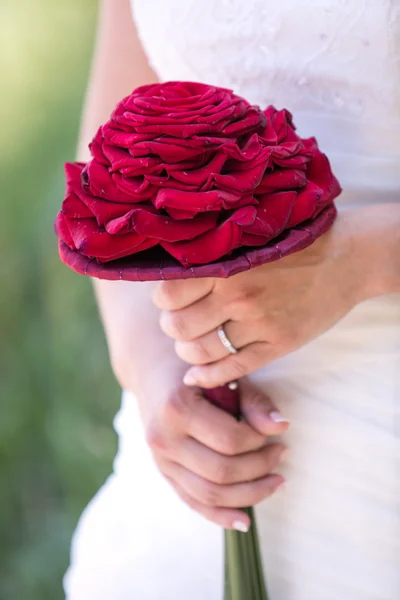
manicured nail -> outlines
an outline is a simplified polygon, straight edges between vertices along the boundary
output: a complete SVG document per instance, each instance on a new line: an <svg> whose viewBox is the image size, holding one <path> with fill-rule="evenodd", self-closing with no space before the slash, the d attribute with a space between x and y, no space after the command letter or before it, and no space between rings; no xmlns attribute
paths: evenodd
<svg viewBox="0 0 400 600"><path fill-rule="evenodd" d="M273 422L278 423L289 423L288 419L282 416L280 412L276 410L273 411L269 413L269 415L270 418Z"/></svg>
<svg viewBox="0 0 400 600"><path fill-rule="evenodd" d="M184 384L189 386L193 386L197 385L197 382L195 378L191 372L189 370L184 376L183 380Z"/></svg>
<svg viewBox="0 0 400 600"><path fill-rule="evenodd" d="M249 526L247 523L240 521L235 521L233 524L233 528L238 531L245 533L247 533L249 530Z"/></svg>

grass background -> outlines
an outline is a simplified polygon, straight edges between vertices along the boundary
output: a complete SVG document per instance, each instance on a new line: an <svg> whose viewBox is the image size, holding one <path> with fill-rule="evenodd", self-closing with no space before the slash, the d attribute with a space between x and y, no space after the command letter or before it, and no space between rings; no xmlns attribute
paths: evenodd
<svg viewBox="0 0 400 600"><path fill-rule="evenodd" d="M119 402L119 392L109 368L106 348L89 281L72 273L59 262L52 224L63 195L63 161L73 160L81 107L92 49L97 2L93 0L2 0L0 6L0 79L2 86L0 97L0 200L2 205L0 224L0 387L1 408L0 429L0 600L58 600L63 598L61 578L67 565L69 540L81 510L110 470L117 441L110 424Z"/></svg>

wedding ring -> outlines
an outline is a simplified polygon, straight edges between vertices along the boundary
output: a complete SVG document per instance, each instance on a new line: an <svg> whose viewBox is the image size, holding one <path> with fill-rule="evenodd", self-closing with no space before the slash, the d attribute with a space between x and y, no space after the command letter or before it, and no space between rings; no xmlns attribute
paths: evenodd
<svg viewBox="0 0 400 600"><path fill-rule="evenodd" d="M223 326L222 325L217 328L217 332L220 340L225 348L227 349L229 353L234 354L236 354L238 351L233 345L230 341L226 334Z"/></svg>

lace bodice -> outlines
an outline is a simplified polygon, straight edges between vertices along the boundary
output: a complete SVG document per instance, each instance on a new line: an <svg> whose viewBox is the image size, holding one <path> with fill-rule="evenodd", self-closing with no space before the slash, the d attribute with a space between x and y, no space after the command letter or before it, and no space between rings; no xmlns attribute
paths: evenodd
<svg viewBox="0 0 400 600"><path fill-rule="evenodd" d="M184 79L202 81L231 88L251 101L264 106L271 103L292 110L301 136L316 135L322 149L327 153L351 203L358 199L400 199L400 0L245 0L132 0L132 7L139 34L152 66L162 80Z"/></svg>

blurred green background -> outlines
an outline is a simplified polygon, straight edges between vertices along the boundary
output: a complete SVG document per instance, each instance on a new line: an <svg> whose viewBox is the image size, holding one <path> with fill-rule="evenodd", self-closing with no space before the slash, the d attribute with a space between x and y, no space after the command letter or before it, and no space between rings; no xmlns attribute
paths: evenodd
<svg viewBox="0 0 400 600"><path fill-rule="evenodd" d="M59 262L52 224L63 195L63 162L73 159L81 108L92 48L97 4L96 0L2 0L0 4L0 79L2 86L0 97L1 130L0 141L0 184L2 211L0 222L0 385L1 407L0 430L0 600L56 600L64 598L60 581L67 565L69 541L79 513L109 472L117 438L111 429L111 419L119 404L119 391L109 368L106 347L91 291L90 281L71 272Z"/></svg>

